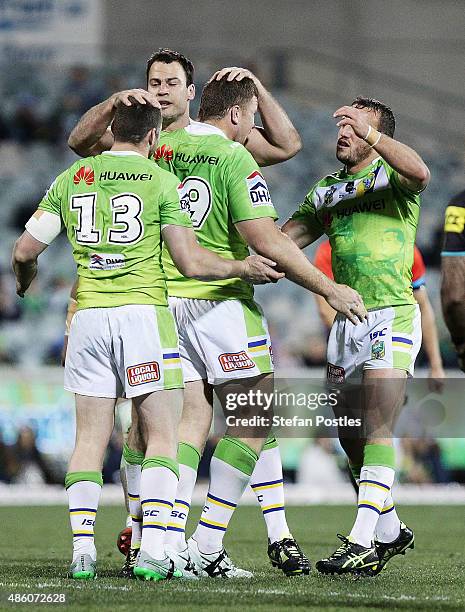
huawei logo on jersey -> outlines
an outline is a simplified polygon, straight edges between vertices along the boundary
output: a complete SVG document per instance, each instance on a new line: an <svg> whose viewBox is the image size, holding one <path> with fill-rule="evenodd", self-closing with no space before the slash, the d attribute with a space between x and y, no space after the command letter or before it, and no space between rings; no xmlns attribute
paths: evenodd
<svg viewBox="0 0 465 612"><path fill-rule="evenodd" d="M163 159L166 161L171 161L173 158L173 149L167 145L165 144L160 147L157 148L155 156L155 160L157 161L161 159Z"/></svg>
<svg viewBox="0 0 465 612"><path fill-rule="evenodd" d="M84 180L87 186L94 184L94 172L90 167L86 166L87 167L81 167L75 174L73 178L73 182L77 185L83 180Z"/></svg>

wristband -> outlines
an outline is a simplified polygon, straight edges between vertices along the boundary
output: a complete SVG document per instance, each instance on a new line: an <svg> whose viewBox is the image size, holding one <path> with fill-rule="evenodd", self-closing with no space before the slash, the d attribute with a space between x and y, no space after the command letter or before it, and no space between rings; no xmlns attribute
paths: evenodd
<svg viewBox="0 0 465 612"><path fill-rule="evenodd" d="M367 133L364 139L372 148L378 144L382 134L370 125Z"/></svg>
<svg viewBox="0 0 465 612"><path fill-rule="evenodd" d="M71 322L73 317L77 310L77 302L74 298L70 297L69 300L68 304L67 315L65 325L65 336L68 336L70 331Z"/></svg>

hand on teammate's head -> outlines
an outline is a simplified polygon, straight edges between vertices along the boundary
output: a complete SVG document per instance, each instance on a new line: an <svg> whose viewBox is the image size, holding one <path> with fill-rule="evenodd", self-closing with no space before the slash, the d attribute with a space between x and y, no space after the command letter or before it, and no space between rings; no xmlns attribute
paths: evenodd
<svg viewBox="0 0 465 612"><path fill-rule="evenodd" d="M236 80L240 81L244 78L251 78L256 84L258 81L257 77L249 70L245 68L237 67L227 67L215 72L209 81L217 80L221 80L223 78L227 78L228 81Z"/></svg>
<svg viewBox="0 0 465 612"><path fill-rule="evenodd" d="M158 99L154 94L142 89L131 89L115 93L113 97L113 103L116 108L121 105L130 106L136 102L142 104L149 104L154 107L161 108Z"/></svg>

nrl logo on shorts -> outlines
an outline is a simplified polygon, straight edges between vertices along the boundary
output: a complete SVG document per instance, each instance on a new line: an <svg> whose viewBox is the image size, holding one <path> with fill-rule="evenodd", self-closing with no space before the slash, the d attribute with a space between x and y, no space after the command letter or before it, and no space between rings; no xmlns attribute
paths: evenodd
<svg viewBox="0 0 465 612"><path fill-rule="evenodd" d="M373 343L373 344L371 348L371 355L373 359L382 359L385 355L385 342L378 339Z"/></svg>
<svg viewBox="0 0 465 612"><path fill-rule="evenodd" d="M246 179L250 199L253 207L265 205L272 205L271 199L265 179L257 170L252 173Z"/></svg>
<svg viewBox="0 0 465 612"><path fill-rule="evenodd" d="M221 354L218 358L221 366L224 372L230 372L236 370L255 368L255 364L245 351L241 351L236 353L225 353Z"/></svg>
<svg viewBox="0 0 465 612"><path fill-rule="evenodd" d="M96 270L111 270L121 268L125 266L125 258L123 254L103 254L94 253L90 255L89 269Z"/></svg>
<svg viewBox="0 0 465 612"><path fill-rule="evenodd" d="M126 370L128 382L130 386L135 386L160 380L160 371L158 362L154 361L155 362L149 362L128 367Z"/></svg>

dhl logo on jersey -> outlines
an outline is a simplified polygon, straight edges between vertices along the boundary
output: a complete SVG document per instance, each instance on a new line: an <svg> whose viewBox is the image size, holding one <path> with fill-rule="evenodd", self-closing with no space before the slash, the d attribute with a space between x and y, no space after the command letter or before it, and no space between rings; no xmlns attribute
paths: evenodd
<svg viewBox="0 0 465 612"><path fill-rule="evenodd" d="M250 199L253 207L265 205L272 205L270 194L264 177L257 171L252 172L246 179Z"/></svg>
<svg viewBox="0 0 465 612"><path fill-rule="evenodd" d="M94 174L93 169L87 166L84 166L79 168L79 170L74 174L73 181L75 185L79 184L83 179L87 186L91 186L94 182Z"/></svg>
<svg viewBox="0 0 465 612"><path fill-rule="evenodd" d="M155 155L155 160L157 161L161 159L163 159L166 161L171 161L173 158L173 149L169 146L165 144L163 144L163 145L157 148Z"/></svg>

